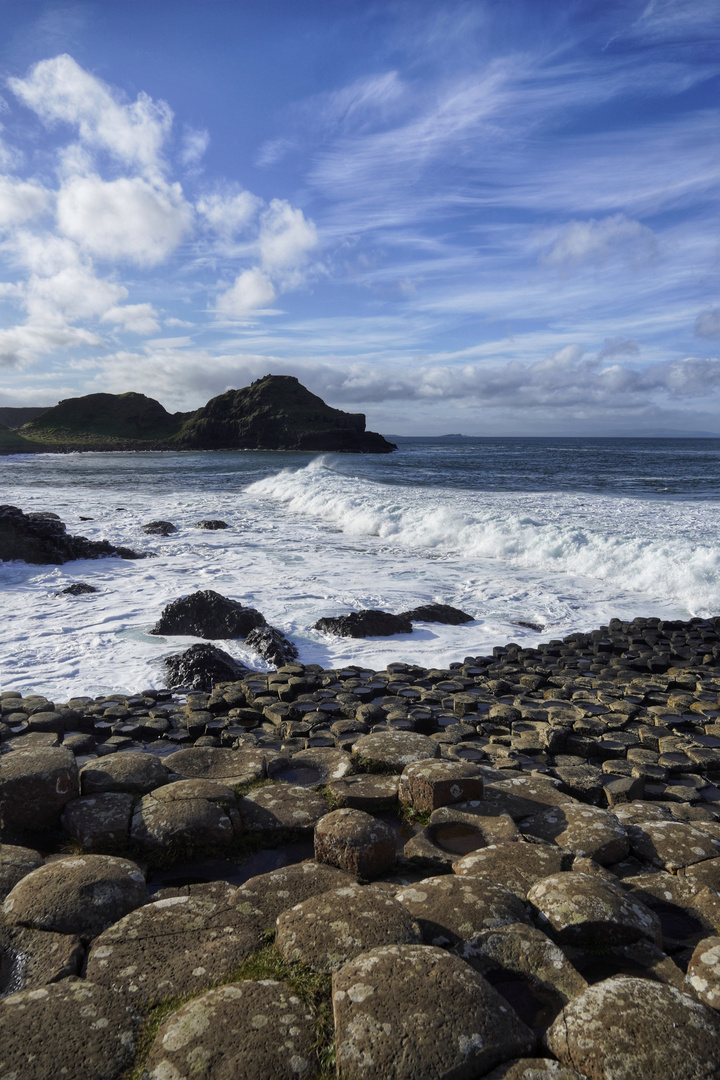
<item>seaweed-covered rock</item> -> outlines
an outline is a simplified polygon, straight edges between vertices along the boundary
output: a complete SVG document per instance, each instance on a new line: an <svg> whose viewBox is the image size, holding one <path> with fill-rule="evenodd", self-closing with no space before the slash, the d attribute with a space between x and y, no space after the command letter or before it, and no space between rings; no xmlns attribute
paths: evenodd
<svg viewBox="0 0 720 1080"><path fill-rule="evenodd" d="M207 639L221 639L244 638L256 627L265 626L265 620L261 613L252 608L246 608L238 602L225 597L211 590L203 590L175 600L164 608L159 620L149 633L156 635L182 635L199 637Z"/></svg>
<svg viewBox="0 0 720 1080"><path fill-rule="evenodd" d="M182 653L169 656L164 658L168 682L171 687L183 687L194 690L210 691L215 683L236 681L242 678L246 669L226 652L212 645L195 644Z"/></svg>
<svg viewBox="0 0 720 1080"><path fill-rule="evenodd" d="M366 609L356 612L352 612L346 615L322 618L315 623L313 628L320 631L338 636L356 638L362 638L374 636L391 636L397 634L412 633L412 623L406 615L396 615L380 610Z"/></svg>
<svg viewBox="0 0 720 1080"><path fill-rule="evenodd" d="M139 559L147 557L147 553L138 553L128 548L111 545L108 541L91 541L84 537L67 534L65 524L53 514L34 512L26 514L20 509L11 505L1 505L0 510L0 561L17 560L34 564L52 564L59 565L76 559L92 559L115 556L125 559Z"/></svg>

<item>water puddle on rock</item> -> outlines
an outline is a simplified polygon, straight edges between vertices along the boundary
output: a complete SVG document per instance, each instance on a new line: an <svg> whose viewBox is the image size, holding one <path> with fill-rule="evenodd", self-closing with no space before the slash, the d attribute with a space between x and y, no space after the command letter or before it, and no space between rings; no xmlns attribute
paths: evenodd
<svg viewBox="0 0 720 1080"><path fill-rule="evenodd" d="M458 823L451 823L435 826L432 830L432 837L435 843L443 850L452 854L465 855L480 848L485 846L485 840L481 832L469 825Z"/></svg>

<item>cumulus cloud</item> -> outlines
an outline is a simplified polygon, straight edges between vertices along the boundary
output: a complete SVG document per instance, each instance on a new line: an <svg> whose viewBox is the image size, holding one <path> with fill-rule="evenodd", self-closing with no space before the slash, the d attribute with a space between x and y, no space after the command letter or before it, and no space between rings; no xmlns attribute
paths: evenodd
<svg viewBox="0 0 720 1080"><path fill-rule="evenodd" d="M43 214L49 203L49 192L37 183L18 180L3 174L0 178L0 230L5 230L24 223Z"/></svg>
<svg viewBox="0 0 720 1080"><path fill-rule="evenodd" d="M201 197L196 204L196 209L212 229L221 236L230 237L246 229L256 218L263 204L262 200L246 190L238 188L207 194Z"/></svg>
<svg viewBox="0 0 720 1080"><path fill-rule="evenodd" d="M185 200L179 184L152 183L139 176L122 178L106 182L96 175L74 177L61 186L57 203L57 218L60 231L92 254L110 260L127 259L142 265L156 265L172 253L190 229L192 222L192 210Z"/></svg>
<svg viewBox="0 0 720 1080"><path fill-rule="evenodd" d="M217 302L217 309L220 314L231 317L239 317L244 316L253 311L266 307L275 299L276 295L273 285L269 278L258 268L252 268L243 271L236 279L232 287L220 295Z"/></svg>
<svg viewBox="0 0 720 1080"><path fill-rule="evenodd" d="M317 231L313 222L307 219L299 208L293 208L287 200L273 199L262 215L259 243L262 265L266 270L286 272L297 269L307 258L309 254L318 244Z"/></svg>
<svg viewBox="0 0 720 1080"><path fill-rule="evenodd" d="M145 170L155 170L159 164L161 150L172 124L173 114L165 101L155 102L145 93L140 93L135 102L125 103L100 79L81 68L71 56L64 54L54 58L41 61L32 67L25 78L12 78L7 81L13 92L48 125L63 122L76 127L81 140L91 146L104 149L117 159Z"/></svg>
<svg viewBox="0 0 720 1080"><path fill-rule="evenodd" d="M617 255L624 256L634 262L649 259L656 250L656 241L653 231L639 222L621 214L616 214L599 220L573 221L560 232L551 250L544 255L542 261L547 265L567 269L590 264L601 265Z"/></svg>
<svg viewBox="0 0 720 1080"><path fill-rule="evenodd" d="M711 308L700 312L697 317L694 328L695 336L702 338L713 338L720 337L720 309L716 308Z"/></svg>
<svg viewBox="0 0 720 1080"><path fill-rule="evenodd" d="M210 137L208 131L203 129L186 128L183 135L180 153L180 161L187 167L193 167L197 166L205 153L210 141Z"/></svg>
<svg viewBox="0 0 720 1080"><path fill-rule="evenodd" d="M127 331L141 335L146 335L157 333L160 329L160 324L157 319L157 313L150 303L140 303L112 307L105 311L101 317L102 321L120 325Z"/></svg>

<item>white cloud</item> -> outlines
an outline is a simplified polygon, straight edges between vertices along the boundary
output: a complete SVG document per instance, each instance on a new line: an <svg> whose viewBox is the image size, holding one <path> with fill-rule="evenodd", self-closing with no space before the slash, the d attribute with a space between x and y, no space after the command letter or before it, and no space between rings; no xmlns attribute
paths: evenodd
<svg viewBox="0 0 720 1080"><path fill-rule="evenodd" d="M209 133L205 130L186 128L183 135L181 148L179 157L182 164L188 167L193 167L198 165L208 147L210 140Z"/></svg>
<svg viewBox="0 0 720 1080"><path fill-rule="evenodd" d="M703 311L698 314L695 324L694 331L696 336L702 338L713 338L720 337L720 309L716 308L712 308Z"/></svg>
<svg viewBox="0 0 720 1080"><path fill-rule="evenodd" d="M4 174L0 178L0 229L7 229L23 223L42 214L49 204L49 192L35 182L20 181Z"/></svg>
<svg viewBox="0 0 720 1080"><path fill-rule="evenodd" d="M25 305L31 322L37 325L71 322L81 319L88 319L100 316L127 296L127 291L123 286L96 277L91 267L80 264L64 268L51 276L32 275L27 283Z"/></svg>
<svg viewBox="0 0 720 1080"><path fill-rule="evenodd" d="M271 281L259 268L252 268L244 271L237 277L233 286L219 297L217 303L217 309L219 313L231 317L238 317L268 306L275 299L276 293Z"/></svg>
<svg viewBox="0 0 720 1080"><path fill-rule="evenodd" d="M299 208L294 208L285 200L273 199L262 215L259 238L259 245L262 265L266 272L292 276L306 260L309 254L318 244L317 231L313 222L307 219Z"/></svg>
<svg viewBox="0 0 720 1080"><path fill-rule="evenodd" d="M58 197L57 215L60 232L75 240L91 254L112 260L127 259L142 265L154 265L168 257L179 244L192 226L192 210L184 198L179 184L152 183L140 177L127 177L107 182L95 175L72 178L61 187Z"/></svg>
<svg viewBox="0 0 720 1080"><path fill-rule="evenodd" d="M135 102L123 104L103 81L81 68L71 56L64 54L54 58L41 61L32 67L25 78L10 78L8 83L13 92L47 124L65 122L76 127L82 141L93 147L104 149L117 159L145 170L155 170L159 165L161 149L172 124L172 112L165 102L155 102L145 93L139 94Z"/></svg>
<svg viewBox="0 0 720 1080"><path fill-rule="evenodd" d="M245 229L253 222L262 206L262 200L246 190L239 189L207 194L200 198L196 205L196 209L213 229L221 236L229 237Z"/></svg>
<svg viewBox="0 0 720 1080"><path fill-rule="evenodd" d="M38 356L83 345L90 346L98 346L102 344L102 340L98 335L84 329L75 327L46 325L42 326L27 324L6 329L0 329L0 366L11 367L24 366L35 361Z"/></svg>
<svg viewBox="0 0 720 1080"><path fill-rule="evenodd" d="M157 319L157 313L150 303L140 303L119 306L115 306L105 311L101 318L103 322L109 322L121 325L127 331L142 335L157 333L160 329L160 325Z"/></svg>
<svg viewBox="0 0 720 1080"><path fill-rule="evenodd" d="M639 222L628 218L623 214L616 214L600 220L573 221L561 231L552 248L542 259L547 265L565 268L576 267L586 264L602 264L617 254L622 254L634 261L645 260L654 253L656 245L654 232Z"/></svg>

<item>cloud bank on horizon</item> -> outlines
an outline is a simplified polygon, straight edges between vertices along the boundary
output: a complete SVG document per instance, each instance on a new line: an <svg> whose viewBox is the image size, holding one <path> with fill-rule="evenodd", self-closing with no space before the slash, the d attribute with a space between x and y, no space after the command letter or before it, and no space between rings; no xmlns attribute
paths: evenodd
<svg viewBox="0 0 720 1080"><path fill-rule="evenodd" d="M0 0L6 42L0 47L0 405L44 404L88 392L142 390L172 409L195 408L209 397L270 372L294 374L333 405L366 411L370 427L392 433L545 434L720 433L718 150L716 11L711 0L634 0L622 5L528 0L369 4L356 0L325 0L303 12L289 0L269 0L261 9L165 0L142 7L126 4Z"/></svg>

